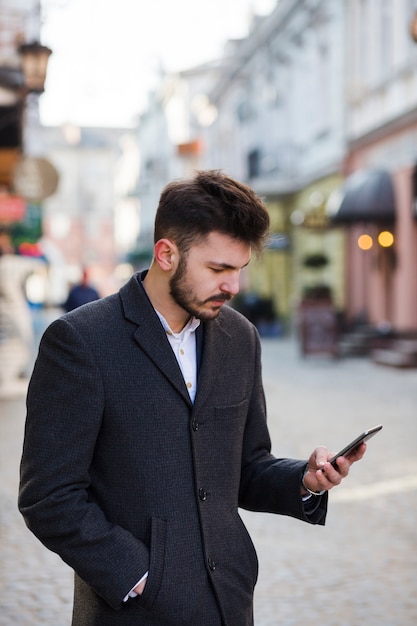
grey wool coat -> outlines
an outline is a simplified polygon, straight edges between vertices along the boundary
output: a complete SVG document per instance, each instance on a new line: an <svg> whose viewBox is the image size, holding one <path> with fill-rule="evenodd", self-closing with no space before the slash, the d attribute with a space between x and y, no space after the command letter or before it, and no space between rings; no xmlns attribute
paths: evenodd
<svg viewBox="0 0 417 626"><path fill-rule="evenodd" d="M50 325L43 337L28 392L26 429L21 466L19 507L30 530L75 570L73 626L249 626L253 624L253 593L259 567L254 547L238 513L238 507L287 515L313 523L324 524L327 498L309 516L305 514L300 496L300 483L305 462L271 456L260 364L260 341L255 327L230 307L224 306L216 319L204 324L204 339L195 404L191 403L180 369L162 326L139 281L134 275L120 292L72 311ZM143 595L123 602L124 598L146 571L150 571Z"/></svg>

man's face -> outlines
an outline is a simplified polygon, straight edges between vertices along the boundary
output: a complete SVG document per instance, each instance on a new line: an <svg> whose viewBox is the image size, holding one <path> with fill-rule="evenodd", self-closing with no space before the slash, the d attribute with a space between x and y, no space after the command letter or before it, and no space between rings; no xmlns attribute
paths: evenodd
<svg viewBox="0 0 417 626"><path fill-rule="evenodd" d="M239 292L239 278L241 269L249 263L251 254L250 246L231 237L217 232L211 232L204 241L191 247L188 253L180 257L177 269L170 281L170 294L174 301L190 315L205 321L213 319L217 316L223 304Z"/></svg>

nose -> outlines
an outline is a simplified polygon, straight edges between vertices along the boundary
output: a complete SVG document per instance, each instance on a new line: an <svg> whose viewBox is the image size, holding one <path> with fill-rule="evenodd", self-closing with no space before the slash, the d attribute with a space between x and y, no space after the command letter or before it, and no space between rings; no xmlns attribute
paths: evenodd
<svg viewBox="0 0 417 626"><path fill-rule="evenodd" d="M232 295L238 295L240 288L240 281L239 283L240 275L240 271L238 271L230 274L221 286L221 290Z"/></svg>

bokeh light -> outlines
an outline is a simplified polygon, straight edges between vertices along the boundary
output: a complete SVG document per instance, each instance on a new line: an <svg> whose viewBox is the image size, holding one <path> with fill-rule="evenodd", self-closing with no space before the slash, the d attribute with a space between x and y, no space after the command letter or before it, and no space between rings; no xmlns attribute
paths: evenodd
<svg viewBox="0 0 417 626"><path fill-rule="evenodd" d="M373 240L371 236L367 234L363 234L358 237L358 238L357 242L358 246L361 250L368 250L372 248L373 244Z"/></svg>
<svg viewBox="0 0 417 626"><path fill-rule="evenodd" d="M389 231L383 231L379 233L378 238L378 242L381 247L386 247L384 248L390 247L392 246L394 242L394 238L393 234Z"/></svg>

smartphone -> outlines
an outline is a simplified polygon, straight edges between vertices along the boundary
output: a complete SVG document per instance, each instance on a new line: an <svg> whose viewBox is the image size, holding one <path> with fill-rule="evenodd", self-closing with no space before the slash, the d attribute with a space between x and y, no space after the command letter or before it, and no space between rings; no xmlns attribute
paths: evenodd
<svg viewBox="0 0 417 626"><path fill-rule="evenodd" d="M379 425L365 431L330 459L330 462L336 470L338 467L336 463L336 459L341 456L347 456L351 453L362 443L367 441L382 429L383 425Z"/></svg>

